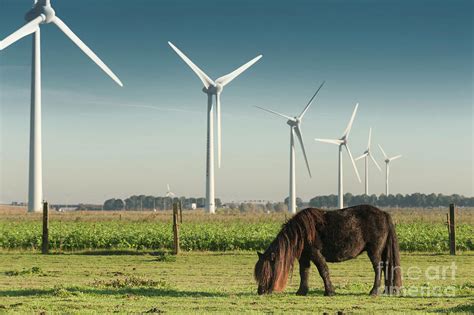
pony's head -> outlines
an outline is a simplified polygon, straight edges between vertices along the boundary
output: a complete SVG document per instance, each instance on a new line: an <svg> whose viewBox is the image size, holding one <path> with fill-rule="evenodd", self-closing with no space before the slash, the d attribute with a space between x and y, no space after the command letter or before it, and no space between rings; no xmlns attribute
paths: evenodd
<svg viewBox="0 0 474 315"><path fill-rule="evenodd" d="M289 268L285 268L286 263L285 259L281 255L277 248L276 250L268 250L264 253L257 252L259 258L255 266L254 275L258 285L257 293L260 295L265 294L269 294L273 292L280 292L285 288L288 275Z"/></svg>
<svg viewBox="0 0 474 315"><path fill-rule="evenodd" d="M263 253L257 252L258 256L258 260L255 266L254 275L256 281L258 285L258 289L257 291L259 295L272 293L274 288L275 261L276 256L274 252L268 253Z"/></svg>
<svg viewBox="0 0 474 315"><path fill-rule="evenodd" d="M294 261L300 257L306 243L311 245L316 239L316 218L319 213L312 209L307 209L298 213L283 225L281 230L275 239L264 253L258 253L258 260L255 266L254 275L256 281L258 285L258 294L269 294L273 292L279 292L283 290L287 283L288 277L293 268Z"/></svg>

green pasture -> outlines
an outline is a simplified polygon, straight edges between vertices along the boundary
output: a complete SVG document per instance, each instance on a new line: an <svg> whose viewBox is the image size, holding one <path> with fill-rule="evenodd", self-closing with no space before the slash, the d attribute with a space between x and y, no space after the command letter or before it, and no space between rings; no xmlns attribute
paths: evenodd
<svg viewBox="0 0 474 315"><path fill-rule="evenodd" d="M407 295L393 297L385 296L373 297L367 296L373 280L373 272L366 254L354 260L330 265L331 276L336 289L336 297L324 297L322 282L314 266L311 271L309 295L305 297L295 295L299 281L296 267L287 289L283 293L266 296L258 296L253 278L253 269L257 256L254 252L186 252L176 257L160 251L154 252L119 251L115 252L87 252L72 254L41 255L30 251L2 251L0 253L0 312L41 313L134 313L240 313L245 312L268 313L293 313L297 312L334 314L339 311L346 313L400 313L433 312L442 313L461 312L470 313L474 312L473 252L463 252L460 256L436 255L425 253L402 253L402 266L404 270L404 284ZM454 262L456 270L453 276L450 268ZM443 268L447 270L443 276Z"/></svg>

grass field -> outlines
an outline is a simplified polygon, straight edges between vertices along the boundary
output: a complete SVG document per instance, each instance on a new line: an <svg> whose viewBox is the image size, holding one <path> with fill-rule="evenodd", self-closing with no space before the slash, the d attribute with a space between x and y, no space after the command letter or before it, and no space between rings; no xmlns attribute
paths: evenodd
<svg viewBox="0 0 474 315"><path fill-rule="evenodd" d="M373 282L373 272L366 254L350 261L329 266L336 293L335 297L323 297L322 282L313 265L311 273L309 295L305 297L295 296L299 280L297 264L288 287L283 293L258 297L253 276L253 268L258 256L252 250L265 248L275 236L280 226L287 218L285 214L254 214L223 213L210 216L198 211L184 213L181 230L183 253L176 257L168 253L172 237L170 212L91 212L51 213L51 244L54 250L52 255L39 255L37 249L40 243L41 214L27 214L24 209L0 206L0 312L31 313L51 312L70 313L210 313L237 313L246 312L269 313L335 313L339 311L350 313L474 312L474 253L473 249L474 225L474 212L470 209L458 209L457 237L459 253L456 257L447 255L446 209L431 209L389 210L395 222L402 250L402 264L404 279L404 295L395 297L380 296L375 298L367 296ZM451 270L454 262L456 269L454 277L448 271L444 277L441 270Z"/></svg>
<svg viewBox="0 0 474 315"><path fill-rule="evenodd" d="M91 253L79 254L41 255L30 252L9 252L1 251L0 256L0 312L60 312L75 313L96 312L100 313L159 312L183 313L214 312L220 313L261 312L293 312L334 313L338 311L359 313L376 312L470 312L474 312L474 284L472 276L474 272L474 252L465 252L461 256L435 255L420 253L402 253L402 267L407 268L415 266L425 272L428 268L448 266L454 261L457 267L455 278L451 280L451 274L447 273L447 279L427 279L424 275L417 279L404 278L404 284L408 290L424 287L425 293L419 292L410 296L389 297L385 296L373 297L368 296L373 277L368 258L364 254L355 260L330 265L332 280L336 288L336 297L324 297L320 278L313 265L310 280L311 291L306 297L294 296L299 280L296 267L289 286L284 293L258 297L252 274L257 254L249 252L201 252L184 253L176 258L162 253L151 253L140 255L95 255ZM454 293L456 297L446 296L426 296L429 290ZM437 273L431 269L431 277Z"/></svg>

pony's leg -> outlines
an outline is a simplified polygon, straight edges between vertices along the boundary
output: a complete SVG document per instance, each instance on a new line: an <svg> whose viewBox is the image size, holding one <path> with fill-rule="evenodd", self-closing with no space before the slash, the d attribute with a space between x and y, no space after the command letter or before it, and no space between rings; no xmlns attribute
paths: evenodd
<svg viewBox="0 0 474 315"><path fill-rule="evenodd" d="M303 295L303 296L307 294L309 290L308 282L310 266L310 257L309 253L303 252L299 260L300 283L300 287L296 293L298 295Z"/></svg>
<svg viewBox="0 0 474 315"><path fill-rule="evenodd" d="M324 257L320 252L319 250L315 249L312 252L311 259L316 266L320 275L323 280L325 289L325 291L324 295L327 296L331 296L335 294L335 291L332 285L329 275L329 270L326 261Z"/></svg>
<svg viewBox="0 0 474 315"><path fill-rule="evenodd" d="M372 288L370 292L370 295L374 296L378 295L378 290L380 286L381 282L381 278L382 270L384 269L384 265L382 259L382 249L376 248L372 247L374 246L369 246L367 250L368 255L371 261L375 274L374 283Z"/></svg>

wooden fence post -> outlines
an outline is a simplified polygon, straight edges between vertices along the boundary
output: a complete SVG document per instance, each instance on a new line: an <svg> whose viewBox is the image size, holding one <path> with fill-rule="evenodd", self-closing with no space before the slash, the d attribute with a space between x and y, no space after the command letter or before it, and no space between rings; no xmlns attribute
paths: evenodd
<svg viewBox="0 0 474 315"><path fill-rule="evenodd" d="M182 213L182 203L183 202L179 201L179 206L180 218L180 222L182 225L182 218L183 220Z"/></svg>
<svg viewBox="0 0 474 315"><path fill-rule="evenodd" d="M450 251L450 255L456 255L455 228L455 206L454 204L450 204L449 215L449 235Z"/></svg>
<svg viewBox="0 0 474 315"><path fill-rule="evenodd" d="M173 204L173 224L174 244L174 254L177 255L178 255L180 250L179 241L179 233L178 214L178 204L177 202Z"/></svg>
<svg viewBox="0 0 474 315"><path fill-rule="evenodd" d="M49 208L48 202L44 202L43 205L43 219L42 240L42 254L48 254L49 252L49 220L48 216Z"/></svg>

